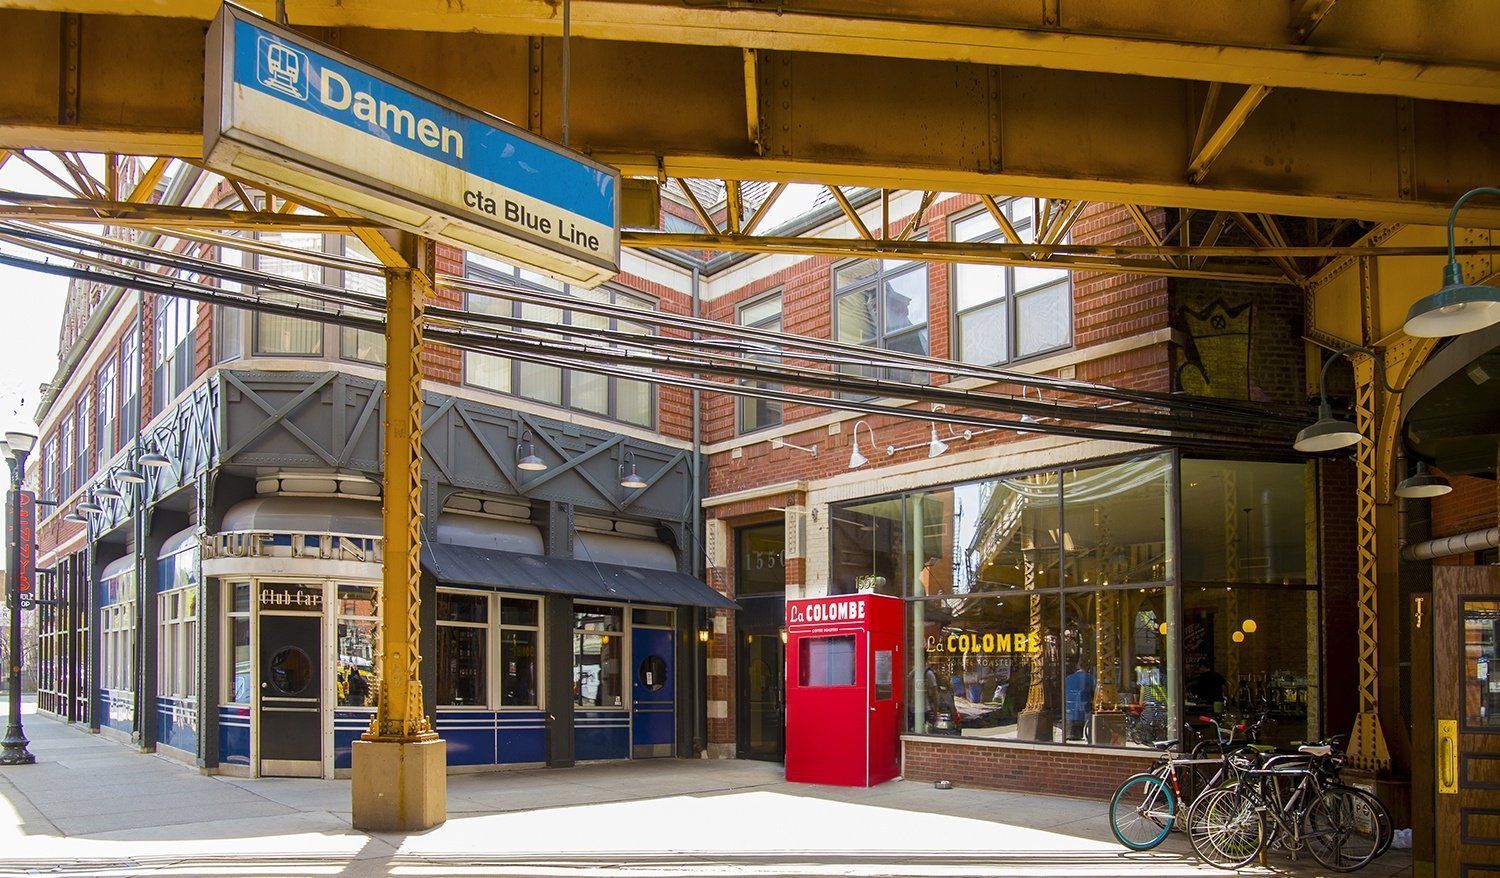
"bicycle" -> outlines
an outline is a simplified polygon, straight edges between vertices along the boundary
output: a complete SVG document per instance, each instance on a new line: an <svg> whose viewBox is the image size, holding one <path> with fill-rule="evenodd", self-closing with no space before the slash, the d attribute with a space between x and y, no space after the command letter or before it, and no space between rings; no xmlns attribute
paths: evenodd
<svg viewBox="0 0 1500 878"><path fill-rule="evenodd" d="M1371 794L1336 782L1343 759L1330 742L1298 746L1296 754L1259 754L1248 749L1225 755L1226 776L1197 800L1187 817L1189 839L1198 855L1213 866L1228 869L1243 867L1271 846L1282 849L1295 858L1304 849L1326 868L1343 873L1365 867L1389 845L1381 816L1384 807Z"/></svg>
<svg viewBox="0 0 1500 878"><path fill-rule="evenodd" d="M1242 724L1234 727L1227 733L1217 721L1208 717L1199 717L1199 723L1214 727L1214 737L1201 737L1186 759L1174 751L1181 739L1169 739L1150 742L1162 754L1150 770L1131 776L1121 783L1111 800L1110 821L1112 834L1123 846L1138 851L1150 850L1161 844L1173 829L1180 809L1189 806L1198 793L1219 782L1224 770L1224 753L1234 745L1236 732L1248 729ZM1220 769L1206 780L1201 769L1202 765L1217 765ZM1256 731L1264 721L1263 717L1255 726Z"/></svg>

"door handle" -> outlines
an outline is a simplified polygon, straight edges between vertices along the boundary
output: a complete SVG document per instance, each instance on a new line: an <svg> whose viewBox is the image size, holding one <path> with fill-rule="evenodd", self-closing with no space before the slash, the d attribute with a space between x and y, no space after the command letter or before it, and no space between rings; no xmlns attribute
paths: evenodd
<svg viewBox="0 0 1500 878"><path fill-rule="evenodd" d="M1438 720L1438 768L1437 772L1438 790L1439 794L1456 794L1458 790L1458 755L1457 720Z"/></svg>

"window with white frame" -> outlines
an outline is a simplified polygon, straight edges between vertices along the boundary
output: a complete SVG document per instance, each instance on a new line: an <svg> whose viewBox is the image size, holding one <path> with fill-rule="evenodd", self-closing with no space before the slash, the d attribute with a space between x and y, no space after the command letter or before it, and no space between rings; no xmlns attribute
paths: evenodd
<svg viewBox="0 0 1500 878"><path fill-rule="evenodd" d="M321 357L324 349L324 327L319 321L268 313L256 312L253 319L253 351L258 356ZM324 266L287 256L257 253L253 255L254 266L260 271L295 280L316 283L324 283ZM261 233L256 236L261 242L304 252L323 253L327 245L325 236L318 232L289 232ZM316 305L315 300L289 293L261 291L262 298L288 304Z"/></svg>
<svg viewBox="0 0 1500 878"><path fill-rule="evenodd" d="M156 299L154 372L155 410L160 411L191 383L193 376L193 339L197 308L193 300L169 296L161 296Z"/></svg>
<svg viewBox="0 0 1500 878"><path fill-rule="evenodd" d="M386 360L386 336L380 332L343 326L340 330L340 356L345 359L383 365ZM354 292L380 296L385 296L385 281L383 276L348 270L341 270L344 288ZM347 258L378 266L378 261L371 250L356 237L343 237L343 255Z"/></svg>
<svg viewBox="0 0 1500 878"><path fill-rule="evenodd" d="M782 293L779 291L755 298L737 307L737 323L742 326L778 332L782 330ZM737 425L740 433L748 433L779 425L782 421L782 402L752 397L739 397L737 401ZM762 382L746 382L754 386L769 389L780 389L779 385ZM774 356L756 356L755 359L774 363L778 359Z"/></svg>
<svg viewBox="0 0 1500 878"><path fill-rule="evenodd" d="M378 701L379 685L378 672L380 647L379 634L379 610L380 588L373 584L339 584L338 589L337 636L338 652L336 673L338 702L341 707L374 707Z"/></svg>
<svg viewBox="0 0 1500 878"><path fill-rule="evenodd" d="M489 701L487 682L490 600L486 593L446 590L437 591L436 623L437 627L437 681L436 704L443 706L487 706Z"/></svg>
<svg viewBox="0 0 1500 878"><path fill-rule="evenodd" d="M190 698L197 696L199 659L198 636L199 614L199 551L195 543L190 543L188 547L158 560L158 694L164 697Z"/></svg>
<svg viewBox="0 0 1500 878"><path fill-rule="evenodd" d="M1065 348L1072 344L1072 303L1071 272L1060 268L959 264L953 267L952 279L955 320L954 354L962 362L991 365L1025 358ZM952 240L987 243L1004 239L996 218L985 208L952 221ZM1006 202L1001 208L1023 240L1033 225L1032 199L1017 198Z"/></svg>
<svg viewBox="0 0 1500 878"><path fill-rule="evenodd" d="M112 456L116 449L114 428L117 415L117 367L115 359L111 357L102 362L97 378L97 401L96 420L98 453L102 463Z"/></svg>
<svg viewBox="0 0 1500 878"><path fill-rule="evenodd" d="M251 631L252 618L251 605L253 590L251 582L232 582L225 584L225 602L226 632L224 656L225 685L224 694L227 703L250 704L252 673Z"/></svg>
<svg viewBox="0 0 1500 878"><path fill-rule="evenodd" d="M74 469L76 481L80 486L87 483L92 471L90 465L90 441L92 436L89 417L89 398L86 390L80 395L75 412L75 442L76 460Z"/></svg>
<svg viewBox="0 0 1500 878"><path fill-rule="evenodd" d="M616 606L577 604L574 611L573 652L573 682L575 705L584 708L624 708L624 608Z"/></svg>
<svg viewBox="0 0 1500 878"><path fill-rule="evenodd" d="M540 693L540 602L532 599L501 596L500 601L500 639L499 662L500 704L502 708L541 706Z"/></svg>
<svg viewBox="0 0 1500 878"><path fill-rule="evenodd" d="M59 466L57 486L59 500L72 494L76 484L74 468L76 463L73 434L74 426L72 418L65 416L60 420L59 437Z"/></svg>
<svg viewBox="0 0 1500 878"><path fill-rule="evenodd" d="M928 271L927 263L901 260L863 259L838 265L833 268L834 328L836 341L887 350L922 355L929 354ZM906 382L926 383L929 379L927 372L899 369L876 369L872 367L846 364L839 369L850 374Z"/></svg>
<svg viewBox="0 0 1500 878"><path fill-rule="evenodd" d="M198 587L194 586L172 590L158 594L159 651L158 674L158 695L163 697L186 698L196 697L198 692Z"/></svg>
<svg viewBox="0 0 1500 878"><path fill-rule="evenodd" d="M55 437L46 441L43 448L42 489L43 495L48 495L61 501L64 497L59 480L58 463L58 442Z"/></svg>
<svg viewBox="0 0 1500 878"><path fill-rule="evenodd" d="M137 612L134 570L127 570L101 582L100 631L100 679L102 689L133 691L135 683L135 623Z"/></svg>
<svg viewBox="0 0 1500 878"><path fill-rule="evenodd" d="M120 425L119 440L122 446L132 441L138 433L140 426L138 409L141 385L141 366L138 334L133 327L124 335L119 352L121 399L119 421Z"/></svg>
<svg viewBox="0 0 1500 878"><path fill-rule="evenodd" d="M522 361L476 352L465 353L465 382L471 385L650 428L655 422L655 395L653 386L647 382ZM476 313L517 317L542 323L563 324L598 330L644 335L653 333L649 325L617 316L605 316L504 299L472 292L466 295L466 307ZM606 286L593 290L575 290L550 278L504 262L470 253L466 258L466 275L477 280L498 280L530 287L565 292L573 298L644 311L655 310L656 303L628 291ZM566 341L568 337L537 330L527 330L553 340Z"/></svg>

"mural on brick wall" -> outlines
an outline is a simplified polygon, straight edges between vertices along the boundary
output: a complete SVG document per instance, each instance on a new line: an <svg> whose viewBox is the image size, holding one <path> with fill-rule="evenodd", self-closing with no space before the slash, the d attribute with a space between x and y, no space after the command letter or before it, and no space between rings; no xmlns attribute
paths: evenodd
<svg viewBox="0 0 1500 878"><path fill-rule="evenodd" d="M1185 304L1178 311L1188 339L1183 361L1176 368L1178 388L1192 395L1242 399L1264 399L1265 395L1254 384L1251 367L1252 329L1255 306L1249 300L1232 305L1220 297L1199 310Z"/></svg>

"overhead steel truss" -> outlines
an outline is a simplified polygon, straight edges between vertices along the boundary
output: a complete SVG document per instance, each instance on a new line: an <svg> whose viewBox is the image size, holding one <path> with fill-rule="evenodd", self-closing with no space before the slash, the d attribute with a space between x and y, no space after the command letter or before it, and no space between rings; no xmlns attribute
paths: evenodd
<svg viewBox="0 0 1500 878"><path fill-rule="evenodd" d="M1439 225L1453 199L1500 163L1500 146L1490 134L1500 123L1500 22L1483 0L1436 4L1407 0L1379 4L1198 2L1073 4L1060 0L1029 7L964 0L937 8L911 0L879 4L692 4L582 0L572 4L571 145L636 177L692 177L1003 194L1025 192L1060 199ZM218 8L211 0L0 0L0 57L6 58L7 88L0 96L0 148L34 147L201 157L203 21ZM546 0L502 0L459 7L441 0L395 4L294 0L286 8L291 25L444 94L559 140L563 119L559 8ZM1500 226L1500 209L1476 205L1469 221Z"/></svg>

